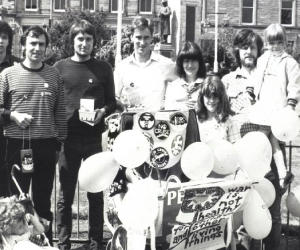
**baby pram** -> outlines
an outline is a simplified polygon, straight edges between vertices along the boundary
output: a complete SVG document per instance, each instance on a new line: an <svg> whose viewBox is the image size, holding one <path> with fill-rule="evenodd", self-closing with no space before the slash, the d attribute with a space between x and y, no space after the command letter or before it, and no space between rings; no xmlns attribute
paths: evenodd
<svg viewBox="0 0 300 250"><path fill-rule="evenodd" d="M15 177L15 169L19 170L17 171L21 171L21 170L19 166L15 164L12 168L11 175L14 182L20 193L20 197L19 197L17 202L21 203L25 208L25 213L29 213L33 215L36 214L33 204L32 199L31 201L30 196L25 194L22 190L17 181ZM29 240L33 243L39 246L50 246L49 240L48 239L43 232L41 235L33 236L31 236ZM0 249L7 250L5 249L10 249L8 244L4 236L0 234ZM43 218L39 217L39 220L44 227L45 229L45 233L49 228L49 222Z"/></svg>

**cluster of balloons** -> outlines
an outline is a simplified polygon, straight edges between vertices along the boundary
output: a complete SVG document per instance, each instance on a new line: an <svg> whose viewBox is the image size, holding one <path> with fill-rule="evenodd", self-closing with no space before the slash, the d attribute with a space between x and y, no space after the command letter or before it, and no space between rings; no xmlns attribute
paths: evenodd
<svg viewBox="0 0 300 250"><path fill-rule="evenodd" d="M143 164L148 159L150 152L150 144L142 132L135 130L126 130L118 135L113 146L113 152L108 151L93 155L85 160L80 168L78 177L80 188L86 191L94 193L103 191L111 185L118 172L120 165L127 168L135 168ZM134 230L145 230L153 223L158 214L158 184L149 178L138 181L130 185L128 191L125 195L118 209L118 215L123 224Z"/></svg>
<svg viewBox="0 0 300 250"><path fill-rule="evenodd" d="M253 188L247 198L247 201L235 216L235 223L237 228L243 223L249 235L255 239L263 239L269 234L272 224L271 216L268 209L273 203L275 199L275 189L271 182L263 177L271 170L270 166L272 155L272 149L269 141L263 133L259 132L250 132L234 144L224 140L212 140L206 143L202 142L196 142L188 146L183 153L181 160L181 165L183 173L192 180L197 180L208 177L223 177L227 179L251 179L253 182ZM237 174L237 169L241 169ZM264 225L259 227L256 225Z"/></svg>

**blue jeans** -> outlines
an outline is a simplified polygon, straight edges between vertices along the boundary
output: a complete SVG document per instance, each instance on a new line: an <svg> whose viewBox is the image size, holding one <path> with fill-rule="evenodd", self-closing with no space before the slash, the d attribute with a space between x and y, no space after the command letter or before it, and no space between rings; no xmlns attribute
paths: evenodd
<svg viewBox="0 0 300 250"><path fill-rule="evenodd" d="M57 228L59 241L58 245L60 248L71 249L71 244L70 239L72 231L72 208L78 176L79 169L81 164L81 161L86 159L92 155L102 151L101 138L96 138L76 137L68 136L68 138L64 145L64 148L61 153L59 163L60 185L59 198L57 204ZM89 193L88 191L87 196L89 203L89 234L88 236L91 242L91 246L96 245L102 246L103 234L103 225L104 221L103 214L103 192L95 193Z"/></svg>
<svg viewBox="0 0 300 250"><path fill-rule="evenodd" d="M51 210L51 196L53 188L56 160L56 139L35 139L31 141L31 146L33 153L34 169L34 173L23 173L15 170L15 177L20 187L24 193L28 193L31 180L32 184L32 199L34 203L34 207L38 215L46 220L50 221L50 225L49 230L45 233L51 245L52 243L52 222L53 216ZM16 164L21 167L21 163L20 150L22 149L23 139L17 139L7 138L7 150L8 172L10 173L13 165ZM11 195L19 195L19 191L10 175L9 182ZM28 139L25 142L24 148L28 150Z"/></svg>
<svg viewBox="0 0 300 250"><path fill-rule="evenodd" d="M263 241L265 245L265 250L279 250L280 248L281 226L281 200L282 196L280 193L280 189L279 178L277 168L273 158L271 164L271 169L273 173L273 178L268 178L272 183L275 189L276 194L274 202L270 208L269 209L270 212L272 217L272 228L270 233L269 234ZM286 163L286 155L285 146L284 144L280 144L280 146Z"/></svg>

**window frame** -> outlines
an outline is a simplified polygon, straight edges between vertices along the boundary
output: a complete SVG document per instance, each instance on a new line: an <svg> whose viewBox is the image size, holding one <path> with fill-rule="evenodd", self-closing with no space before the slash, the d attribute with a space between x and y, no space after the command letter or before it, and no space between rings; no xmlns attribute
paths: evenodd
<svg viewBox="0 0 300 250"><path fill-rule="evenodd" d="M93 0L94 4L94 9L93 10L89 9L88 10L92 12L95 12L97 8L96 7L97 2L96 1L98 0ZM87 0L81 0L81 9L83 10L84 9L83 6L83 2Z"/></svg>
<svg viewBox="0 0 300 250"><path fill-rule="evenodd" d="M149 0L151 4L151 11L150 12L146 11L141 11L141 1L143 0L138 0L139 2L139 13L142 14L152 14L153 12L153 1L151 0ZM148 1L146 0L145 0L143 1Z"/></svg>
<svg viewBox="0 0 300 250"><path fill-rule="evenodd" d="M27 1L31 1L32 3L32 0L26 0L24 1L25 7L25 11L31 11L35 12L38 11L39 5L39 4L38 0L36 0L36 8L26 8L26 5Z"/></svg>
<svg viewBox="0 0 300 250"><path fill-rule="evenodd" d="M290 24L282 24L282 0L279 0L279 23L283 26L291 27L295 26L296 16L296 0L291 0L292 4L293 2L292 9L292 23Z"/></svg>
<svg viewBox="0 0 300 250"><path fill-rule="evenodd" d="M240 24L245 25L256 25L257 21L257 0L251 0L253 1L253 5L252 10L253 8L252 17L252 21L251 23L247 23L243 22L243 0L240 0Z"/></svg>
<svg viewBox="0 0 300 250"><path fill-rule="evenodd" d="M52 7L53 9L53 11L58 12L65 12L66 6L66 4L67 0L65 0L65 4L64 8L60 9L56 9L55 6L55 1L57 0L53 0L54 3ZM59 0L57 1L61 1L63 0Z"/></svg>
<svg viewBox="0 0 300 250"><path fill-rule="evenodd" d="M110 12L113 13L118 13L118 10L114 11L112 9L112 3L114 0L110 0ZM124 13L125 1L126 0L122 0L122 6L123 4L122 8L123 6L122 11L122 15ZM118 2L118 0L115 0L116 1Z"/></svg>

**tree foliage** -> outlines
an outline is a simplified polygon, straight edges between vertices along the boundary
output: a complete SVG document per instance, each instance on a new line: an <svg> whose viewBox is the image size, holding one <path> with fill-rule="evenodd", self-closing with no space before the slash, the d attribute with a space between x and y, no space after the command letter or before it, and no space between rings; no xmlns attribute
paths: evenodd
<svg viewBox="0 0 300 250"><path fill-rule="evenodd" d="M62 59L68 57L73 56L74 52L72 44L69 40L69 34L71 26L76 20L86 20L95 26L96 32L96 45L95 49L100 48L101 42L109 38L109 29L106 25L105 21L107 14L104 12L100 12L98 11L92 12L88 10L71 9L69 8L63 13L49 30L49 34L52 48L54 48L55 52L59 54L58 57Z"/></svg>

